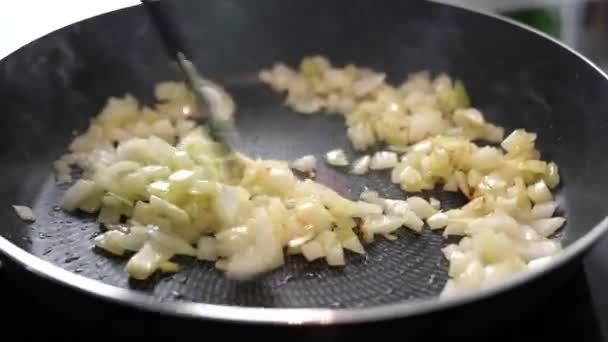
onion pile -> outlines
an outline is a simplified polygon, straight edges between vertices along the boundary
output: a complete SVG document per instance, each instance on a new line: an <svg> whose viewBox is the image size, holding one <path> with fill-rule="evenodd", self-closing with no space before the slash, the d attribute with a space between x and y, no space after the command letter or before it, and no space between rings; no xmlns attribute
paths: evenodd
<svg viewBox="0 0 608 342"><path fill-rule="evenodd" d="M422 72L410 75L404 83L396 87L385 83L385 75L366 68L359 68L353 65L340 68L333 66L324 56L311 56L303 59L297 71L281 63L275 64L272 69L261 71L259 75L260 80L271 86L277 92L286 93L285 104L297 112L305 114L320 113L340 113L345 117L348 136L354 148L362 151L379 143L383 143L396 151L437 134L500 142L503 138L504 130L486 121L480 112L469 108L470 101L462 82L458 80L454 81L446 74L441 74L432 80L428 72Z"/></svg>
<svg viewBox="0 0 608 342"><path fill-rule="evenodd" d="M366 251L356 231L360 220L365 242L371 242L375 235L391 236L394 231L403 226L419 232L424 222L406 205L397 211L378 204L346 199L334 191L310 179L298 179L291 170L314 174L316 158L310 155L288 162L276 160L254 160L240 154L227 154L220 145L212 140L204 127L196 126L189 117L195 112L191 95L182 83L162 83L156 89L157 105L153 108L142 108L133 97L111 98L83 135L76 137L70 146L70 152L56 163L59 182L69 182L72 165L84 170L83 176L70 186L62 199L62 209L71 212L78 210L95 215L106 231L93 240L96 246L114 254L128 256L126 271L135 279L145 279L157 272L176 272L180 267L172 261L174 256L183 255L211 261L232 279L247 279L282 266L285 261L285 253L302 255L309 261L323 259L329 266L345 265L345 251L362 254ZM338 165L346 163L343 151L337 150L328 157ZM376 158L375 164L383 164L383 158ZM390 159L396 164L396 155Z"/></svg>
<svg viewBox="0 0 608 342"><path fill-rule="evenodd" d="M463 208L442 210L419 197L410 197L405 201L380 198L374 191L361 194L362 201L378 205L401 221L371 216L363 220L362 230L366 242L378 232L393 240L392 228L401 224L420 232L424 220L430 229L443 229L443 236L464 236L459 243L446 246L442 251L449 262L449 279L442 293L448 295L489 286L520 272L543 265L561 250L561 245L550 238L565 222L565 218L554 215L558 207L551 191L561 183L556 163L541 160L539 151L535 148L536 134L518 128L504 138L504 129L487 122L480 110L470 107L470 100L463 83L444 74L432 79L427 71L410 75L404 83L395 87L386 83L384 74L351 65L341 68L333 66L324 56L312 56L303 59L297 71L281 63L260 73L260 79L278 92L286 94L286 105L300 113L339 113L345 117L348 135L355 149L361 151L383 143L389 150L355 157L350 173L361 175L373 170L391 169L391 181L410 194L441 187L444 191L461 192L470 200ZM415 214L397 216L405 208ZM478 140L499 146L479 146ZM329 164L344 166L332 159ZM345 154L339 160L347 160Z"/></svg>
<svg viewBox="0 0 608 342"><path fill-rule="evenodd" d="M410 195L405 199L388 199L371 190L363 192L358 200L348 199L314 180L317 157L309 155L290 161L252 159L239 153L228 153L210 137L205 126L198 126L192 118L200 113L191 94L183 83L166 82L156 85L156 103L153 107L141 106L133 96L111 97L97 117L93 119L86 132L72 140L68 153L54 163L58 183L72 183L62 199L62 209L72 212L78 210L95 215L105 231L93 241L98 248L129 258L125 270L135 279L145 279L158 272L178 272L174 257L181 254L212 262L231 279L248 279L283 266L286 254L300 254L308 261L322 259L329 266L344 266L346 253L365 254L365 245L379 237L396 240L396 231L404 227L418 233L425 227L443 230L443 236L463 236L459 242L441 249L449 262L449 278L442 295L450 295L489 286L520 272L546 264L562 247L550 237L565 223L565 218L554 215L558 207L552 192L561 183L557 164L543 160L535 146L536 134L518 128L505 137L504 129L487 122L480 111L472 107L463 83L442 73L432 80L428 72L413 74L400 86L387 85L384 74L351 65L342 68L334 67L324 56L305 57L296 71L281 63L260 73L260 79L278 92L286 93L286 104L299 113L339 113L345 117L347 133L354 148L362 153L373 146L384 145L387 149L353 157L336 147L323 156L327 163L357 176L386 169L392 181ZM464 194L470 201L461 208L444 210L435 198L425 199L415 194L436 188ZM75 183L72 178L73 167L84 171ZM476 144L480 140L496 144L490 147ZM309 177L297 178L292 169Z"/></svg>

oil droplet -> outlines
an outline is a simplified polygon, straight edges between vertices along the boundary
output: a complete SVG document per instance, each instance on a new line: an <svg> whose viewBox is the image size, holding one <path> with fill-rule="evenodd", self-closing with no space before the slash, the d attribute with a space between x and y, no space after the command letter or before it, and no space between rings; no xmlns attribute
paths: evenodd
<svg viewBox="0 0 608 342"><path fill-rule="evenodd" d="M60 206L54 206L53 209L55 211L61 211L61 210Z"/></svg>
<svg viewBox="0 0 608 342"><path fill-rule="evenodd" d="M38 237L41 239L45 239L49 236L48 235L42 232L40 232L39 234L38 232Z"/></svg>
<svg viewBox="0 0 608 342"><path fill-rule="evenodd" d="M84 271L83 268L82 268L78 267L80 268L76 268L74 272L77 273L82 273Z"/></svg>
<svg viewBox="0 0 608 342"><path fill-rule="evenodd" d="M333 302L329 305L336 308L340 308L343 307L342 303L338 302Z"/></svg>
<svg viewBox="0 0 608 342"><path fill-rule="evenodd" d="M181 299L185 296L179 292L174 290L174 291L171 292L172 296L176 299Z"/></svg>
<svg viewBox="0 0 608 342"><path fill-rule="evenodd" d="M184 284L188 281L188 277L185 275L178 275L176 278L176 279L179 283Z"/></svg>
<svg viewBox="0 0 608 342"><path fill-rule="evenodd" d="M428 281L428 284L432 284L434 282L435 278L435 274L431 274L431 275Z"/></svg>
<svg viewBox="0 0 608 342"><path fill-rule="evenodd" d="M278 287L286 285L293 277L292 275L286 275L285 277L277 282L277 285Z"/></svg>
<svg viewBox="0 0 608 342"><path fill-rule="evenodd" d="M310 272L306 272L308 273L305 273L305 278L316 278L316 277L315 273Z"/></svg>

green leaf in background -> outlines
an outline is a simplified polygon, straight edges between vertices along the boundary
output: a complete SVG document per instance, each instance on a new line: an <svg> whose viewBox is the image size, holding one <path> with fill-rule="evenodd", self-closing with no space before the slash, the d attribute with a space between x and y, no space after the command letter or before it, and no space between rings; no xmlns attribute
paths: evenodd
<svg viewBox="0 0 608 342"><path fill-rule="evenodd" d="M560 28L560 19L559 12L554 8L532 8L528 9L500 12L500 14L542 31L556 38L559 38Z"/></svg>

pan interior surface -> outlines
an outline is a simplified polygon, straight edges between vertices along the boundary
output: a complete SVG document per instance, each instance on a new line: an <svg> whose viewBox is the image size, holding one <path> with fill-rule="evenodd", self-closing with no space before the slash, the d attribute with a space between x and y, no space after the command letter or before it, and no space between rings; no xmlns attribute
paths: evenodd
<svg viewBox="0 0 608 342"><path fill-rule="evenodd" d="M238 106L237 125L242 133L241 152L256 157L290 160L308 154L319 156L338 146L354 156L341 116L302 116L283 106L282 98L256 80L258 71L280 61L295 64L305 55L324 54L337 64L354 63L386 72L390 82L401 82L409 73L424 70L447 73L465 81L474 105L482 110L489 120L510 130L521 127L538 133L538 146L544 158L557 161L564 184L556 196L569 222L557 238L566 246L583 236L604 216L602 197L608 190L603 174L608 167L601 146L608 146L606 107L607 81L590 65L557 44L525 30L485 16L437 4L417 2L397 2L378 6L371 1L351 1L347 11L339 1L267 1L263 2L219 1L174 1L175 11L181 16L195 62L206 76L219 81L234 97ZM155 29L142 8L134 7L80 22L35 41L3 60L0 65L0 106L5 118L1 132L0 159L2 163L0 190L0 216L5 224L0 228L2 236L31 253L71 271L113 285L136 289L163 301L186 301L256 307L299 307L362 308L437 296L447 280L447 263L439 249L448 243L439 233L426 229L419 235L403 230L396 241L379 240L366 247L366 256L347 254L347 267L331 268L322 262L306 263L302 257L289 257L285 266L252 282L231 282L210 263L181 258L182 270L176 274L157 276L145 282L131 281L124 269L125 261L93 249L91 240L101 231L93 217L68 215L56 207L66 187L55 185L51 163L63 153L74 132L86 128L89 119L98 113L108 97L129 93L150 103L155 83L176 78L176 70L169 64ZM404 193L382 172L360 177L320 165L317 180L354 199L367 187L389 198L404 198ZM25 224L13 214L11 204L31 205L38 218L35 223ZM463 197L434 193L447 208L463 205Z"/></svg>

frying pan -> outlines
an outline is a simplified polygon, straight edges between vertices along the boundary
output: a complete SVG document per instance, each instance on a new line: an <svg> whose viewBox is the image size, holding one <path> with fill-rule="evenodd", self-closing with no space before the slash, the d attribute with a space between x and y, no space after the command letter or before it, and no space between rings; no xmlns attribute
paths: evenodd
<svg viewBox="0 0 608 342"><path fill-rule="evenodd" d="M304 55L324 54L337 64L354 63L387 72L389 82L401 82L408 73L423 70L443 72L465 80L474 105L482 110L488 119L508 129L523 128L538 133L538 146L544 159L557 161L563 182L556 197L568 221L557 237L566 248L545 270L520 275L495 287L448 299L437 298L447 278L447 264L439 249L449 242L427 228L419 236L403 230L396 241L378 241L368 247L366 256L347 255L347 266L337 269L291 256L284 267L251 282L230 282L209 263L182 258L183 269L175 275L156 276L146 282L131 281L123 270L125 259L113 258L92 248L92 238L101 232L93 217L66 214L56 207L66 187L55 185L51 163L65 151L74 131L82 131L110 96L132 95L151 103L154 83L178 77L152 22L140 5L98 16L61 29L28 44L0 62L0 108L4 119L0 129L0 249L7 273L50 301L78 296L118 308L127 308L172 318L230 323L286 325L323 325L377 322L416 317L489 302L536 283L535 295L549 293L556 284L549 280L566 276L567 265L576 264L605 230L608 161L604 157L608 139L608 82L605 74L585 58L549 37L503 19L457 7L422 1L342 1L332 0L284 1L195 0L170 2L173 14L180 18L185 41L190 45L192 58L204 75L226 86L238 105L237 124L243 138L238 148L248 155L289 160L307 154L319 155L338 146L353 154L340 116L301 116L284 107L281 97L256 80L258 71L280 61L295 65ZM392 199L405 196L383 173L357 177L320 165L318 180L353 198L367 186ZM10 205L23 203L32 207L38 219L30 225L17 219ZM438 193L444 206L462 206L462 198Z"/></svg>

